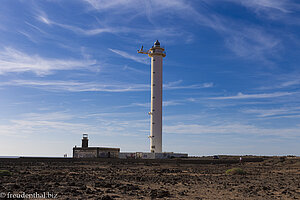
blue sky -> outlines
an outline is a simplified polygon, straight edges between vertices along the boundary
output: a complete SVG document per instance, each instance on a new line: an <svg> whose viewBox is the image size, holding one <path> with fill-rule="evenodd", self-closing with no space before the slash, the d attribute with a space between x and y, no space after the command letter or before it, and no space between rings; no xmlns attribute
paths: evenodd
<svg viewBox="0 0 300 200"><path fill-rule="evenodd" d="M46 1L14 0L2 0L0 9L0 155L53 156L71 155L72 147L80 144L83 133L89 133L90 146L101 146L120 147L122 151L149 151L149 138L150 119L147 114L150 108L150 59L144 55L137 54L136 50L142 46L149 49L155 40L159 40L166 50L167 55L164 59L163 78L164 87L163 98L163 151L184 152L195 155L230 154L281 155L300 155L300 37L300 4L295 0L198 0L194 1L178 0L50 0Z"/></svg>

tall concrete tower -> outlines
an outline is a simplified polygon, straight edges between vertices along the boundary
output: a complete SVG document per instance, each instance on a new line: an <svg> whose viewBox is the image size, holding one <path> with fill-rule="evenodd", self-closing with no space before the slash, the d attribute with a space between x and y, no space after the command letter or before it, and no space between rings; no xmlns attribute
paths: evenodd
<svg viewBox="0 0 300 200"><path fill-rule="evenodd" d="M151 59L151 110L148 114L151 116L150 127L150 151L154 153L162 153L162 88L162 77L163 59L166 55L164 49L160 45L159 41L157 40L152 47L148 51L143 50L143 46L137 53L147 54Z"/></svg>

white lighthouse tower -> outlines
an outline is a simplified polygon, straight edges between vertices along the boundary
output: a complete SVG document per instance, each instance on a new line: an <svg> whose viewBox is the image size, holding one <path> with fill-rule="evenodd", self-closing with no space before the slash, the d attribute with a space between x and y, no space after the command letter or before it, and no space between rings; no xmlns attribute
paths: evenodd
<svg viewBox="0 0 300 200"><path fill-rule="evenodd" d="M144 51L142 47L137 53L147 54L151 59L151 110L148 114L151 116L150 127L150 151L153 153L162 153L162 88L162 75L163 59L166 55L164 49L160 45L159 41L157 40L152 47L148 51Z"/></svg>

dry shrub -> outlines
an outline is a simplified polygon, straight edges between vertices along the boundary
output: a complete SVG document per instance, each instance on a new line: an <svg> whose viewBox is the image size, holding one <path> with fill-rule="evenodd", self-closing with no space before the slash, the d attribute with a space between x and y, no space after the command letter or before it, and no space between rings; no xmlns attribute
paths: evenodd
<svg viewBox="0 0 300 200"><path fill-rule="evenodd" d="M233 169L228 169L226 172L226 174L231 175L245 175L246 173L243 169L239 168L231 168Z"/></svg>

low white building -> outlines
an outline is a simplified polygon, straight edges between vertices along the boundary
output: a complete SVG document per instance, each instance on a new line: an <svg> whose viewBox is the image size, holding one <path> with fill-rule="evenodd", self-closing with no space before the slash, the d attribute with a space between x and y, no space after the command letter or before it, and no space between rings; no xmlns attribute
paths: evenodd
<svg viewBox="0 0 300 200"><path fill-rule="evenodd" d="M122 159L131 159L129 158L138 159L163 159L180 158L187 158L188 156L188 154L183 153L179 153L167 152L159 153L141 152L130 153L124 152L125 153L121 152L119 154L119 158Z"/></svg>

